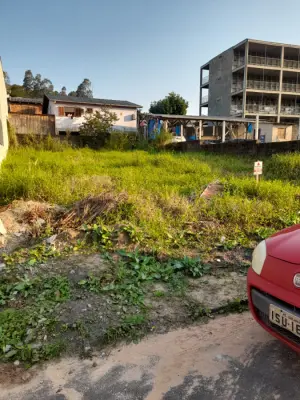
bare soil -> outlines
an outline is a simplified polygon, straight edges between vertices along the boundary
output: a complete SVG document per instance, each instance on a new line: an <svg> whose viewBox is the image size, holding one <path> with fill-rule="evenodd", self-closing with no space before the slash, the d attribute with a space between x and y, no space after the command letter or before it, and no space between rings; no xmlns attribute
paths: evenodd
<svg viewBox="0 0 300 400"><path fill-rule="evenodd" d="M299 361L296 356L282 346L256 324L248 313L219 317L206 324L202 324L187 328L175 330L163 335L152 335L137 344L121 345L104 353L94 352L91 359L64 358L57 362L48 363L34 373L29 381L23 382L12 379L0 382L0 400L50 400L54 399L69 400L94 400L98 399L113 400L117 399L124 400L134 399L147 400L191 400L195 399L216 400L246 400L259 399L263 400L297 398L298 389Z"/></svg>
<svg viewBox="0 0 300 400"><path fill-rule="evenodd" d="M41 276L62 276L67 277L72 286L72 298L59 306L57 321L60 327L67 327L62 335L69 354L76 352L88 357L92 350L106 347L106 335L109 330L121 324L124 316L140 314L139 306L127 306L125 312L121 307L108 293L94 293L80 287L79 283L92 275L97 277L111 272L112 265L99 253L92 254L75 254L68 257L49 259L45 262L26 271L27 277ZM240 248L228 251L215 251L208 256L206 262L211 266L211 274L195 279L189 278L180 292L164 283L146 285L145 302L147 310L146 332L164 333L176 328L192 324L201 314L200 310L218 309L237 299L246 300L246 280L245 273L249 264L250 251L246 249ZM68 222L69 226L63 231L59 231L55 239L55 247L76 242L78 235L78 212L83 206L80 202L70 213L59 207L37 202L24 202L20 201L0 210L0 217L7 231L3 251L8 253L21 246L32 246L41 227L56 220ZM84 202L85 212L92 218L99 212L98 208L109 207L114 205L113 199L105 198L100 205L94 203L88 207ZM76 221L76 228L70 223ZM21 374L17 367L17 375ZM10 375L14 376L12 368Z"/></svg>

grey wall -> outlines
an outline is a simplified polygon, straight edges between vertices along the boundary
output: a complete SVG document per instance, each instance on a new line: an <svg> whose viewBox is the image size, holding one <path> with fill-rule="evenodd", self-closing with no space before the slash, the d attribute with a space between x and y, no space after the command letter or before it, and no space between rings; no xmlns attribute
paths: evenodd
<svg viewBox="0 0 300 400"><path fill-rule="evenodd" d="M230 114L231 95L232 75L233 53L233 49L230 49L211 60L209 67L209 92L208 115L211 116L229 116Z"/></svg>

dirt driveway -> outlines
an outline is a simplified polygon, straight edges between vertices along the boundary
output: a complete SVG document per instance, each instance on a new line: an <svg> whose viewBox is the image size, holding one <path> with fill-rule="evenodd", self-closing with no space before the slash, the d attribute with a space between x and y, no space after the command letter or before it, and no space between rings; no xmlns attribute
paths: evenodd
<svg viewBox="0 0 300 400"><path fill-rule="evenodd" d="M211 399L234 400L255 399L259 400L300 399L300 357L273 339L254 323L249 313L244 313L214 319L208 323L174 331L163 335L151 336L139 343L116 348L110 352L95 354L91 360L66 359L40 367L36 367L27 372L27 382L19 384L11 382L9 375L0 386L0 400L31 400L132 400L206 400Z"/></svg>

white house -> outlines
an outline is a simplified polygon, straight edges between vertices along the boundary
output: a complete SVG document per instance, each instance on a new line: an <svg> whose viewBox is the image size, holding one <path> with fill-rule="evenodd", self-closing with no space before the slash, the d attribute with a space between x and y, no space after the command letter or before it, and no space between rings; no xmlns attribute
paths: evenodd
<svg viewBox="0 0 300 400"><path fill-rule="evenodd" d="M119 119L114 125L112 129L124 131L132 131L137 130L137 110L143 106L127 101L89 98L76 97L61 95L45 95L43 102L43 114L51 114L55 115L56 130L56 134L65 134L67 131L71 133L79 132L80 127L85 120L84 116L99 111L104 107L115 113Z"/></svg>

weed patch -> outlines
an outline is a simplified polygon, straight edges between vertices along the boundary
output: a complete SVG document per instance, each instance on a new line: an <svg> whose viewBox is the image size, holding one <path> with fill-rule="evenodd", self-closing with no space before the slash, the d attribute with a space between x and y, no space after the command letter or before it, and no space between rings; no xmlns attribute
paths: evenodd
<svg viewBox="0 0 300 400"><path fill-rule="evenodd" d="M59 303L66 301L70 296L70 288L68 280L63 277L57 277L41 279L37 278L31 280L26 276L17 282L12 283L2 282L0 286L0 302L1 306L18 304L16 308L8 308L0 312L0 360L18 360L31 362L35 362L41 359L45 359L57 355L58 350L62 348L63 344L56 341L55 336L51 338L55 325L55 311Z"/></svg>

